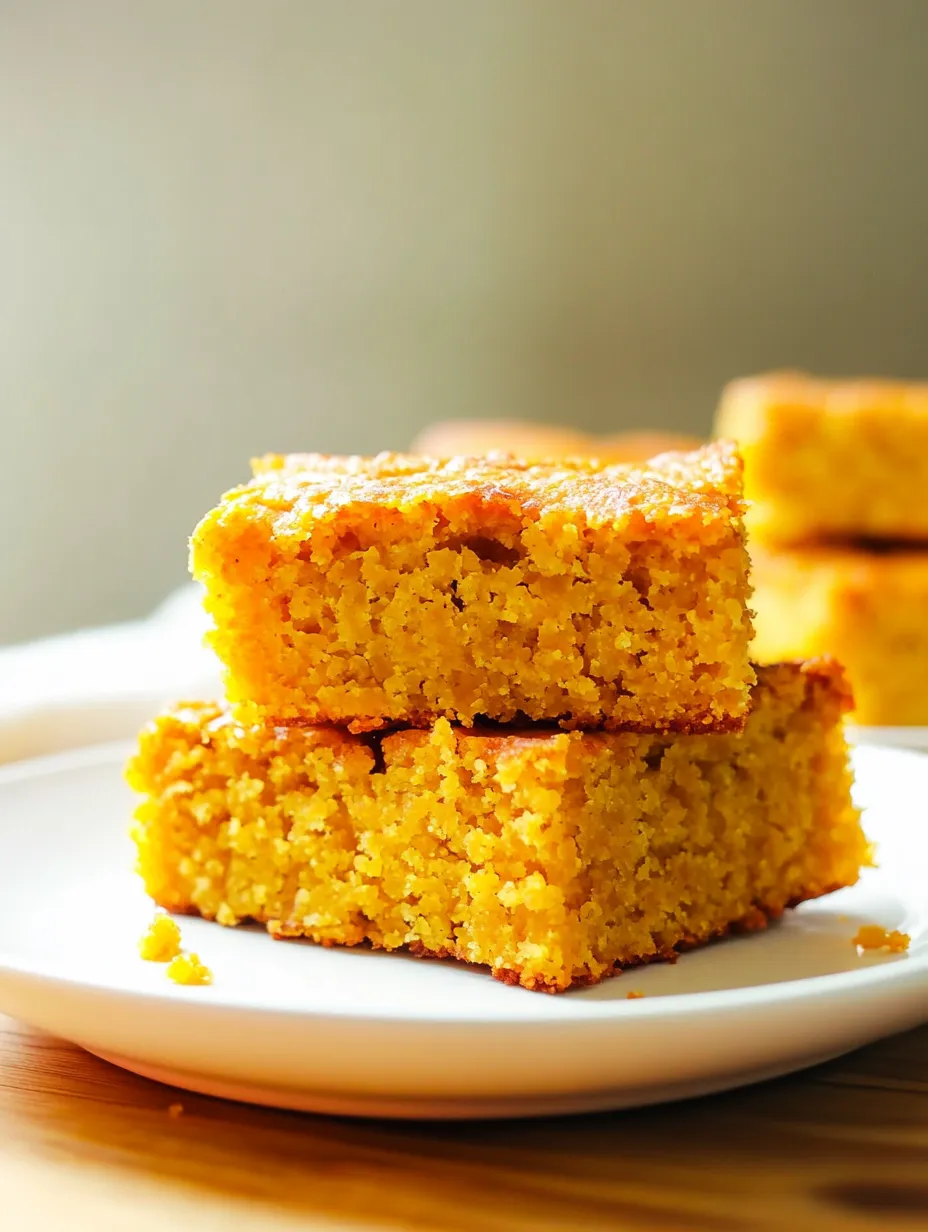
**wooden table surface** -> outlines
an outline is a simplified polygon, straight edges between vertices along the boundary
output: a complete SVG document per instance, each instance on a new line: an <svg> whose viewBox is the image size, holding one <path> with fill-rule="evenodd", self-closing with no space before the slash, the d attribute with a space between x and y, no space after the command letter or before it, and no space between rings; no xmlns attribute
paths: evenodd
<svg viewBox="0 0 928 1232"><path fill-rule="evenodd" d="M329 1228L446 1230L611 1229L726 1232L773 1229L865 1232L928 1228L928 1027L899 1036L802 1075L720 1096L652 1109L560 1119L452 1124L364 1122L271 1111L190 1095L129 1075L70 1046L0 1016L0 1228L5 1232L64 1229L123 1232L189 1227L193 1232L271 1232Z"/></svg>

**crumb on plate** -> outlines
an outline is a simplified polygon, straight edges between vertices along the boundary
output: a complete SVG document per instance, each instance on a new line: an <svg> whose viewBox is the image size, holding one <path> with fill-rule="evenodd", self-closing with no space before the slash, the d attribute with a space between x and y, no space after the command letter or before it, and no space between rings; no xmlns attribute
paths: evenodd
<svg viewBox="0 0 928 1232"><path fill-rule="evenodd" d="M176 955L171 961L167 969L167 977L177 984L184 985L207 985L212 983L212 972L207 966L203 964L195 953Z"/></svg>
<svg viewBox="0 0 928 1232"><path fill-rule="evenodd" d="M139 953L143 960L154 962L169 962L181 952L181 931L175 921L165 914L157 914L138 944Z"/></svg>
<svg viewBox="0 0 928 1232"><path fill-rule="evenodd" d="M184 1112L184 1106L180 1103L174 1103L168 1106L167 1111L170 1118L177 1119L183 1116Z"/></svg>
<svg viewBox="0 0 928 1232"><path fill-rule="evenodd" d="M854 945L861 950L868 950L885 949L893 953L902 953L908 949L910 942L910 935L897 930L887 930L878 924L862 925L854 938Z"/></svg>
<svg viewBox="0 0 928 1232"><path fill-rule="evenodd" d="M626 998L630 1000L635 999L642 999L645 995L642 991L632 990L627 993Z"/></svg>

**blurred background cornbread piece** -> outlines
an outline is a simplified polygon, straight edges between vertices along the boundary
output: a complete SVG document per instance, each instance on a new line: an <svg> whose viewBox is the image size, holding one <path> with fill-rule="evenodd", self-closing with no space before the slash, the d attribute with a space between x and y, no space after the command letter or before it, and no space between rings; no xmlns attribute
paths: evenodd
<svg viewBox="0 0 928 1232"><path fill-rule="evenodd" d="M928 384L885 379L828 379L786 370L733 381L724 389L714 422L717 435L735 440L744 457L748 531L753 568L757 658L762 662L827 653L836 655L848 669L856 701L855 721L866 726L928 725Z"/></svg>
<svg viewBox="0 0 928 1232"><path fill-rule="evenodd" d="M928 384L874 379L828 380L797 372L779 372L731 382L723 393L716 420L717 435L737 441L744 457L746 495L752 503L746 521L753 538L771 543L800 543L831 539L928 540Z"/></svg>
<svg viewBox="0 0 928 1232"><path fill-rule="evenodd" d="M513 419L467 420L441 421L428 427L416 436L411 447L413 452L432 457L481 456L491 453L504 453L529 461L566 458L595 458L607 463L644 461L666 451L684 451L696 449L703 443L699 438L678 433L649 430L629 431L607 436L596 436L574 429Z"/></svg>
<svg viewBox="0 0 928 1232"><path fill-rule="evenodd" d="M753 652L761 662L826 653L835 655L847 668L855 697L855 721L864 725L928 725L928 551L821 546L786 549L765 548L756 545L752 548L756 637Z"/></svg>

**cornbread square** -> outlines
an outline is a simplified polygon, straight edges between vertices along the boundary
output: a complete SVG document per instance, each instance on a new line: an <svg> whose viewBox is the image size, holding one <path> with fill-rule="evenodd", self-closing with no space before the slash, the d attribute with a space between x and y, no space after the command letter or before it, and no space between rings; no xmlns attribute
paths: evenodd
<svg viewBox="0 0 928 1232"><path fill-rule="evenodd" d="M506 458L437 460L385 454L376 458L272 457L255 464L255 479L228 494L197 528L192 539L192 573L206 586L206 607L216 625L210 643L225 666L227 695L244 721L333 723L361 732L399 724L427 726L441 716L469 725L478 719L558 721L562 726L683 730L738 728L748 708L751 681L748 564L742 528L741 463L732 446L717 444L691 454L665 454L642 466L599 466L581 461L531 465Z"/></svg>
<svg viewBox="0 0 928 1232"><path fill-rule="evenodd" d="M753 653L763 662L786 657L832 653L846 666L856 701L855 722L864 725L928 725L928 552L820 547L754 551L754 569L757 636Z"/></svg>
<svg viewBox="0 0 928 1232"><path fill-rule="evenodd" d="M761 927L788 906L854 882L869 853L853 804L841 717L850 699L839 668L823 662L761 668L751 715L742 733L680 735L463 729L441 719L431 728L364 737L331 727L241 727L218 704L183 705L147 727L128 772L130 784L143 795L133 831L147 893L171 912L192 912L230 926L247 919L261 921L275 937L305 936L323 944L372 945L487 965L498 979L551 993L598 980L624 966L661 958L735 930Z"/></svg>
<svg viewBox="0 0 928 1232"><path fill-rule="evenodd" d="M738 441L745 460L745 493L753 505L746 519L753 539L785 544L836 538L928 539L928 385L869 380L851 381L820 380L800 373L778 373L730 383L723 395L716 421L718 434Z"/></svg>

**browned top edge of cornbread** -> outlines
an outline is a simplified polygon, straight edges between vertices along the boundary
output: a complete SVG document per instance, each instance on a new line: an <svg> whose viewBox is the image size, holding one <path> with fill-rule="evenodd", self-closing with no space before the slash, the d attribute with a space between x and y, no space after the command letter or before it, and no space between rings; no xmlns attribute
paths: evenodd
<svg viewBox="0 0 928 1232"><path fill-rule="evenodd" d="M928 382L909 382L880 377L840 378L817 377L801 371L784 370L735 379L727 384L722 393L716 424L721 435L739 435L739 430L750 424L758 425L766 414L780 408L797 408L806 413L844 416L858 413L894 415L901 413L928 418Z"/></svg>
<svg viewBox="0 0 928 1232"><path fill-rule="evenodd" d="M831 657L823 656L813 659L788 661L756 667L757 682L752 689L752 701L762 692L774 693L792 687L797 679L803 683L806 701L817 697L831 701L836 718L853 709L853 694L844 668ZM270 721L262 726L276 731L280 737L310 738L330 747L366 745L377 755L382 748L399 755L405 747L414 747L429 739L429 730L410 726L372 733L354 734L342 728L302 721L286 724ZM556 725L536 724L490 724L469 728L454 724L448 724L458 743L474 739L491 751L513 750L521 746L537 747L539 743L558 740L566 735ZM181 701L169 709L168 714L180 722L200 726L205 718L205 735L226 726L240 726L223 701ZM605 742L622 735L711 735L716 733L629 728L581 732L583 740Z"/></svg>
<svg viewBox="0 0 928 1232"><path fill-rule="evenodd" d="M253 462L254 480L227 494L223 501L257 502L284 514L297 506L310 508L317 521L353 505L405 510L424 504L440 506L445 501L471 501L482 509L503 508L534 517L556 509L583 513L589 522L607 522L635 510L646 517L689 516L700 511L738 517L743 513L743 466L733 443L719 440L691 453L664 453L644 463L603 465L595 459L571 459L530 463L501 453L479 458L434 459L413 455L384 453L372 458L303 454L266 456Z"/></svg>

